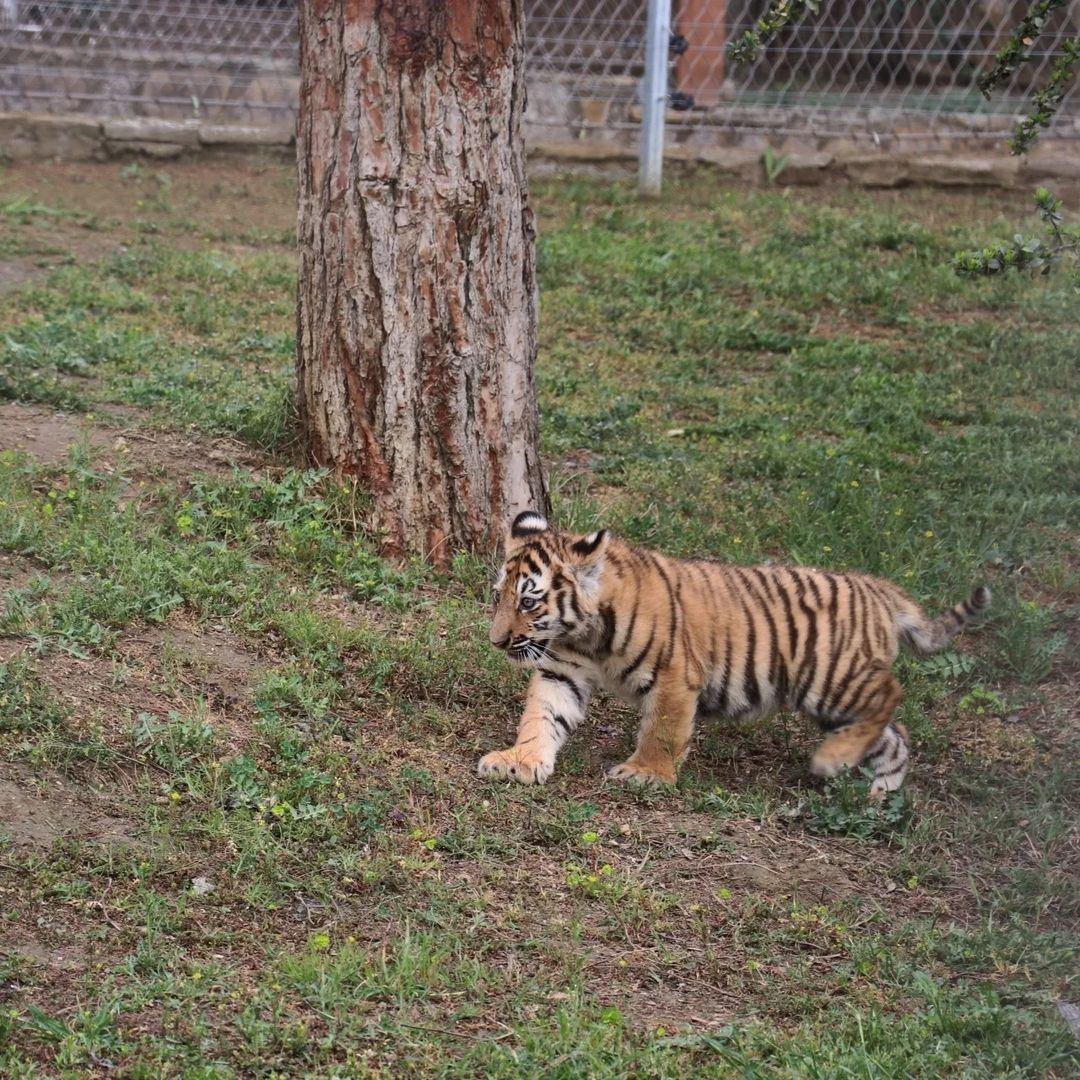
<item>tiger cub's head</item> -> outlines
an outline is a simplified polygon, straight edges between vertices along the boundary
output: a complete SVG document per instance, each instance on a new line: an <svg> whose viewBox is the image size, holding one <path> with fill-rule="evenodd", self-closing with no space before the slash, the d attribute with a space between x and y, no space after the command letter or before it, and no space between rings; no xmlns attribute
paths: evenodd
<svg viewBox="0 0 1080 1080"><path fill-rule="evenodd" d="M532 667L541 663L554 643L580 640L592 633L597 617L597 599L608 536L606 529L586 536L564 534L552 529L542 514L528 510L518 515L508 529L505 542L505 561L494 586L494 610L489 637L493 645L504 650L512 661Z"/></svg>

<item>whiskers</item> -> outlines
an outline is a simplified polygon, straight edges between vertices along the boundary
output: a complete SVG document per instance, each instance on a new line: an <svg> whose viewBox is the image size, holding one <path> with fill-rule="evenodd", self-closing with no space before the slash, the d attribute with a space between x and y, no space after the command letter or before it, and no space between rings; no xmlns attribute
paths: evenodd
<svg viewBox="0 0 1080 1080"><path fill-rule="evenodd" d="M511 644L507 651L509 656L514 660L521 663L538 664L548 656L549 651L548 644L527 638L523 638Z"/></svg>

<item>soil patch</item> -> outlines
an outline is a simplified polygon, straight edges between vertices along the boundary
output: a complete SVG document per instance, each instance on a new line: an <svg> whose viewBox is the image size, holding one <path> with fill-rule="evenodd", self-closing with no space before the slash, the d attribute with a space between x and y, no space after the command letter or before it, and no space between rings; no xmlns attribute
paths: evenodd
<svg viewBox="0 0 1080 1080"><path fill-rule="evenodd" d="M38 666L42 681L71 709L71 728L99 728L108 743L128 752L130 733L139 714L146 713L163 723L173 712L189 714L198 699L205 704L206 718L218 731L230 753L236 751L249 741L253 716L252 686L267 665L223 627L201 627L188 624L183 613L176 613L164 626L144 628L123 634L113 646L111 657L82 657L56 652Z"/></svg>
<svg viewBox="0 0 1080 1080"><path fill-rule="evenodd" d="M98 425L78 415L55 412L45 408L9 402L0 406L0 449L24 452L43 464L54 465L65 461L72 446L84 445L107 454L103 466L117 468L136 476L163 477L183 481L198 473L227 474L234 468L255 469L265 460L243 444L227 439L189 438L180 433L160 431L149 433L126 427ZM110 410L132 425L141 414L135 409Z"/></svg>
<svg viewBox="0 0 1080 1080"><path fill-rule="evenodd" d="M237 234L292 243L296 211L295 170L282 163L247 160L182 161L145 165L140 162L69 163L57 162L16 163L5 169L5 187L35 202L88 222L83 226L61 218L49 230L50 245L59 248L81 239L89 245L102 240L101 254L116 247L118 241L134 242L150 233L215 235L222 238Z"/></svg>
<svg viewBox="0 0 1080 1080"><path fill-rule="evenodd" d="M170 620L170 625L162 628L153 628L127 639L121 646L130 658L140 657L151 670L168 671L174 680L184 685L187 690L203 696L210 705L230 709L250 704L253 684L267 668L266 663L246 647L240 639L220 626L212 627L191 627L174 624L176 620Z"/></svg>
<svg viewBox="0 0 1080 1080"><path fill-rule="evenodd" d="M71 838L100 843L126 843L134 839L130 824L113 813L117 794L109 798L102 790L68 777L55 774L37 774L19 765L0 763L0 835L12 846L48 850L57 839Z"/></svg>
<svg viewBox="0 0 1080 1080"><path fill-rule="evenodd" d="M108 233L96 233L77 226L53 227L45 234L36 226L7 226L0 217L0 251L13 249L18 253L4 255L0 260L0 294L42 280L58 266L96 261L116 249L116 238ZM27 232L33 228L33 240L22 237L20 230ZM45 241L44 246L37 246L39 241Z"/></svg>

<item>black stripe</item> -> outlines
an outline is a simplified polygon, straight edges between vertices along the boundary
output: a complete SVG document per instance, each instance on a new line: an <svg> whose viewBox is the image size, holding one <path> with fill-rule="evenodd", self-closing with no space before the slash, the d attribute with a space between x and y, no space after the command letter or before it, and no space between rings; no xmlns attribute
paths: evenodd
<svg viewBox="0 0 1080 1080"><path fill-rule="evenodd" d="M848 586L849 594L848 599L847 622L845 628L847 632L845 635L845 649L854 643L857 628L856 601L854 585L850 578L844 578L844 583Z"/></svg>
<svg viewBox="0 0 1080 1080"><path fill-rule="evenodd" d="M787 687L787 672L780 652L777 625L772 613L772 597L767 577L760 568L754 567L748 571L761 581L766 598L762 611L768 625L770 641L769 680L780 697L786 697Z"/></svg>
<svg viewBox="0 0 1080 1080"><path fill-rule="evenodd" d="M551 560L549 555L545 549L539 544L534 544L525 549L525 553L534 555L546 567L551 565Z"/></svg>
<svg viewBox="0 0 1080 1080"><path fill-rule="evenodd" d="M798 640L798 635L791 600L784 583L781 579L777 578L776 585L784 610L787 623L790 657L790 664L794 664L796 659Z"/></svg>
<svg viewBox="0 0 1080 1080"><path fill-rule="evenodd" d="M599 607L598 611L601 621L601 636L597 646L595 656L609 656L616 629L616 617L613 609L610 605L604 604Z"/></svg>
<svg viewBox="0 0 1080 1080"><path fill-rule="evenodd" d="M571 546L571 550L576 554L580 556L587 556L591 554L600 546L606 535L606 530L600 530L595 535L593 540L589 541L588 537L583 537L575 541Z"/></svg>
<svg viewBox="0 0 1080 1080"><path fill-rule="evenodd" d="M522 560L527 568L529 569L530 573L538 577L542 575L542 568L536 561L531 558L530 554L527 552L523 555Z"/></svg>
<svg viewBox="0 0 1080 1080"><path fill-rule="evenodd" d="M858 715L861 708L863 695L869 685L873 685L879 673L879 669L872 666L866 669L864 676L857 685L852 687L852 696L844 709L845 713L854 716Z"/></svg>
<svg viewBox="0 0 1080 1080"><path fill-rule="evenodd" d="M867 578L865 582L866 587L880 606L874 617L875 639L883 649L887 646L889 638L887 627L891 625L895 626L895 605L886 592L882 584L873 578Z"/></svg>
<svg viewBox="0 0 1080 1080"><path fill-rule="evenodd" d="M576 597L576 591L571 587L566 590L566 594L570 607L578 621L583 620L584 616Z"/></svg>
<svg viewBox="0 0 1080 1080"><path fill-rule="evenodd" d="M723 673L717 700L717 711L721 714L727 714L729 705L729 687L731 674L732 642L729 626L725 644L725 656Z"/></svg>
<svg viewBox="0 0 1080 1080"><path fill-rule="evenodd" d="M540 677L545 680L556 682L568 686L575 697L579 706L584 706L584 695L581 689L575 681L562 673L546 671L540 673Z"/></svg>
<svg viewBox="0 0 1080 1080"><path fill-rule="evenodd" d="M707 682L716 668L716 600L713 583L705 569L698 561L689 564L698 574L701 579L702 586L699 594L705 607L709 628L708 666Z"/></svg>
<svg viewBox="0 0 1080 1080"><path fill-rule="evenodd" d="M703 582L703 594L708 593L711 600L713 583L706 569L697 560L687 565L697 571Z"/></svg>
<svg viewBox="0 0 1080 1080"><path fill-rule="evenodd" d="M814 717L820 728L824 731L831 733L837 732L851 726L853 720L846 715L835 717L828 716L823 713L815 713Z"/></svg>
<svg viewBox="0 0 1080 1080"><path fill-rule="evenodd" d="M829 660L819 697L819 702L823 703L828 699L832 684L833 677L842 651L842 628L839 624L837 617L838 609L838 589L836 579L831 575L826 575L826 580L830 587L830 598L828 608L830 632Z"/></svg>
<svg viewBox="0 0 1080 1080"><path fill-rule="evenodd" d="M900 764L885 773L875 772L875 780L892 777L901 772L906 764L906 762L901 762Z"/></svg>
<svg viewBox="0 0 1080 1080"><path fill-rule="evenodd" d="M801 706L813 682L816 660L816 647L818 635L818 610L810 607L805 601L804 593L800 587L798 598L799 605L808 620L807 634L804 657L796 673L794 683L795 687L794 700L796 707ZM808 578L804 581L799 575L792 573L800 586L806 585L813 586L813 582ZM814 591L820 601L815 586ZM807 675L804 682L804 670Z"/></svg>
<svg viewBox="0 0 1080 1080"><path fill-rule="evenodd" d="M553 590L559 615L564 624L569 624L569 620L567 614L567 603L570 592L569 590Z"/></svg>
<svg viewBox="0 0 1080 1080"><path fill-rule="evenodd" d="M655 568L662 580L667 591L669 604L669 614L671 622L669 633L669 637L665 651L659 661L660 666L666 666L670 661L674 652L675 634L678 623L677 606L675 592L671 582L659 559L655 555L649 553Z"/></svg>
<svg viewBox="0 0 1080 1080"><path fill-rule="evenodd" d="M630 664L625 667L620 674L620 679L624 681L638 669L645 660L653 645L655 632L655 625L652 630L645 646Z"/></svg>
<svg viewBox="0 0 1080 1080"><path fill-rule="evenodd" d="M840 656L853 644L857 628L855 583L851 578L843 579L849 590L847 624L840 623L842 634L836 653L838 665ZM835 712L843 696L858 672L860 658L855 655L847 657L847 667L844 673L839 679L833 692L827 699L823 689L821 706Z"/></svg>
<svg viewBox="0 0 1080 1080"><path fill-rule="evenodd" d="M628 625L621 644L616 650L619 654L624 653L631 640L636 624L636 620L639 608L640 592L635 595L634 603Z"/></svg>
<svg viewBox="0 0 1080 1080"><path fill-rule="evenodd" d="M556 724L562 728L565 733L566 737L569 737L573 730L571 726L563 715L555 713L551 714L551 720Z"/></svg>
<svg viewBox="0 0 1080 1080"><path fill-rule="evenodd" d="M853 681L863 669L861 668L858 657L850 657L845 672L838 680L834 691L827 701L823 697L820 707L831 712L839 711L844 694L850 687Z"/></svg>
<svg viewBox="0 0 1080 1080"><path fill-rule="evenodd" d="M901 764L901 742L898 740L890 743L880 751L868 755L864 760L876 770L879 766L886 765Z"/></svg>
<svg viewBox="0 0 1080 1080"><path fill-rule="evenodd" d="M744 668L743 689L743 694L747 707L752 708L760 703L761 695L757 676L755 658L757 639L757 633L752 614L740 596L740 603L747 618L747 656Z"/></svg>
<svg viewBox="0 0 1080 1080"><path fill-rule="evenodd" d="M695 651L690 628L684 623L681 632L682 643L685 656L684 670L684 680L688 689L696 691L701 688L691 678L691 668L696 668L700 677L704 675L702 667Z"/></svg>
<svg viewBox="0 0 1080 1080"><path fill-rule="evenodd" d="M861 633L864 651L868 657L872 655L873 650L870 638L870 618L865 586L862 580L853 579L848 583L854 588L858 589L859 612Z"/></svg>
<svg viewBox="0 0 1080 1080"><path fill-rule="evenodd" d="M656 672L654 669L649 678L645 683L638 687L637 691L638 695L643 697L649 693L656 683Z"/></svg>

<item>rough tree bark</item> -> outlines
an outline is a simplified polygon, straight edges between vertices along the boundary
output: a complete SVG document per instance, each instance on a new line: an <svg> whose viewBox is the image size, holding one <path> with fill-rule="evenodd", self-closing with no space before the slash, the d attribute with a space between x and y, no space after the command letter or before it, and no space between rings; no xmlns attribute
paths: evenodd
<svg viewBox="0 0 1080 1080"><path fill-rule="evenodd" d="M524 105L522 0L300 0L301 93L298 132L299 217L298 398L303 437L312 462L351 477L372 496L374 523L387 555L419 554L443 565L457 546L483 550L497 541L505 517L528 506L547 507L547 494L538 456L534 372L537 324L534 222L528 199L520 124Z"/></svg>

